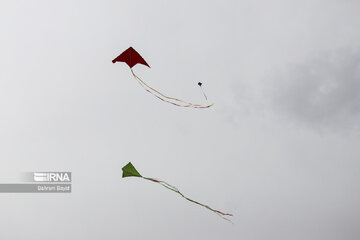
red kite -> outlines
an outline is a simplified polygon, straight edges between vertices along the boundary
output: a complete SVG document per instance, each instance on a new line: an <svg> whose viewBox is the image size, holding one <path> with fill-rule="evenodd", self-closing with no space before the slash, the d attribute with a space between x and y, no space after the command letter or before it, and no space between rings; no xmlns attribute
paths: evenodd
<svg viewBox="0 0 360 240"><path fill-rule="evenodd" d="M213 104L209 105L205 105L195 104L190 103L177 98L167 96L163 94L157 90L151 87L142 80L136 75L132 69L136 64L142 64L150 68L150 67L147 63L135 49L131 47L130 47L122 53L112 61L113 63L120 62L124 62L129 66L134 77L145 90L153 95L159 99L165 102L181 107L204 108L208 108L212 106ZM204 92L203 92L206 99L208 99L207 98ZM199 86L201 87L200 83Z"/></svg>
<svg viewBox="0 0 360 240"><path fill-rule="evenodd" d="M137 64L142 64L149 67L150 69L150 67L137 51L131 47L130 47L122 53L116 58L113 60L112 61L113 63L118 62L124 62L131 68Z"/></svg>

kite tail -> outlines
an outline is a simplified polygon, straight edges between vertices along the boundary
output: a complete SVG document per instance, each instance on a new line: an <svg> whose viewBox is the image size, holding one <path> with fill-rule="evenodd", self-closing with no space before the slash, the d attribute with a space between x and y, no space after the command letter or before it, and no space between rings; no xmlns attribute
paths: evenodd
<svg viewBox="0 0 360 240"><path fill-rule="evenodd" d="M144 179L161 184L163 186L177 193L187 200L194 203L204 207L211 211L215 213L219 216L228 221L233 222L225 217L223 216L233 216L232 214L228 213L224 213L220 211L214 209L208 206L191 199L183 195L176 187L169 184L163 181L157 179L151 178L143 177Z"/></svg>
<svg viewBox="0 0 360 240"><path fill-rule="evenodd" d="M138 82L141 86L142 87L149 93L151 94L162 101L169 103L176 106L183 107L191 107L191 105L182 105L168 101L162 98L155 94L144 86L141 82L138 81Z"/></svg>
<svg viewBox="0 0 360 240"><path fill-rule="evenodd" d="M205 98L207 101L207 97L205 93L206 92L204 92L202 87L200 87Z"/></svg>
<svg viewBox="0 0 360 240"><path fill-rule="evenodd" d="M132 74L139 83L145 90L153 95L159 99L165 102L172 104L176 106L183 107L202 108L208 108L214 105L214 104L207 105L205 106L197 104L194 104L183 101L183 100L171 97L165 95L148 85L135 74L131 68L131 70ZM176 102L178 103L175 103L167 100L171 100Z"/></svg>

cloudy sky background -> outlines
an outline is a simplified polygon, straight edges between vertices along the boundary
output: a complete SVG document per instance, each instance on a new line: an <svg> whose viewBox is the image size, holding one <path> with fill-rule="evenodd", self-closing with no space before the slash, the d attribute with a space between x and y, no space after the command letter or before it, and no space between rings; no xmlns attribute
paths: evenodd
<svg viewBox="0 0 360 240"><path fill-rule="evenodd" d="M6 183L23 171L71 171L73 175L73 194L1 194L0 239L8 239L121 239L283 239L341 239L354 240L360 237L359 147L360 133L360 2L355 0L234 1L0 1L1 52L0 91L0 180ZM210 102L216 104L213 108L202 110L178 108L160 101L145 92L134 80L126 64L112 64L111 60L132 45L152 67L136 66L134 71L151 85L170 95L198 103L206 103L196 83L202 81ZM156 184L133 178L121 179L121 168L130 160L144 176L159 178L179 187L185 195L223 211L234 213L232 225L207 210L192 204Z"/></svg>

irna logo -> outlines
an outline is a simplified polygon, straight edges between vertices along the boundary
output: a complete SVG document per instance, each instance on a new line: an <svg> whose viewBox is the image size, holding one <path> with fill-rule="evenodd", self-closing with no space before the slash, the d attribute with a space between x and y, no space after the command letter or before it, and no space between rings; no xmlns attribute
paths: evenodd
<svg viewBox="0 0 360 240"><path fill-rule="evenodd" d="M33 173L34 181L37 182L71 182L71 172L35 172Z"/></svg>

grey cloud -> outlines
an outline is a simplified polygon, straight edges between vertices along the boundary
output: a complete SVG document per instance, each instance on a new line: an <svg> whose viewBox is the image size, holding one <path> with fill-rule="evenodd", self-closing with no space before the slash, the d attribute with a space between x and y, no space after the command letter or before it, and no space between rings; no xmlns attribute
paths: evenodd
<svg viewBox="0 0 360 240"><path fill-rule="evenodd" d="M360 119L360 53L358 49L345 49L331 52L319 55L308 61L303 63L294 65L274 78L271 93L271 102L277 111L303 123L322 127L337 126L343 128L351 127L352 128L356 127Z"/></svg>

